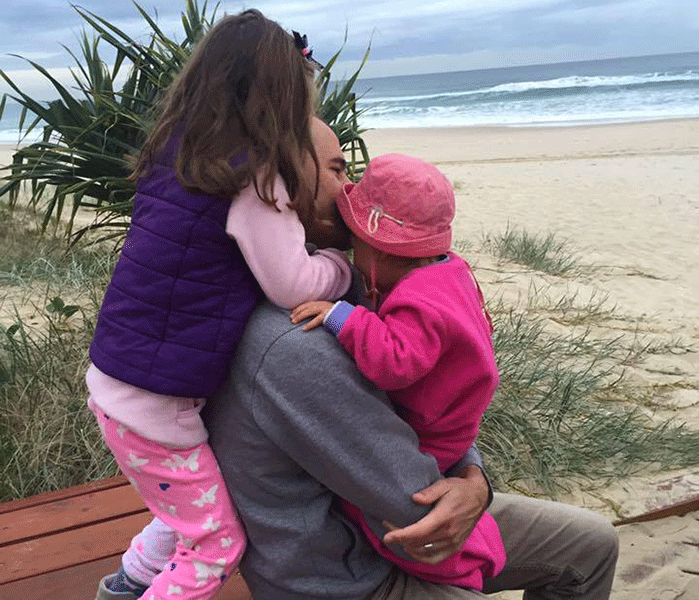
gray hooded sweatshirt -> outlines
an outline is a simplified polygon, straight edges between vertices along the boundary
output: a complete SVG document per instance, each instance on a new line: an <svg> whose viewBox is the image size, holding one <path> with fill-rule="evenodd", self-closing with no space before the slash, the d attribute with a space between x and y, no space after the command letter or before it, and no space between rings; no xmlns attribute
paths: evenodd
<svg viewBox="0 0 699 600"><path fill-rule="evenodd" d="M384 536L383 519L401 527L417 521L429 510L411 501L411 495L441 478L434 457L419 453L417 435L393 410L384 393L365 379L331 333L320 327L308 333L290 323L289 312L265 302L253 313L234 359L228 381L206 407L203 416L226 483L245 526L249 541L240 569L256 600L366 599L388 576L392 565L381 558L338 507L337 495L360 507L375 533ZM473 447L453 471L467 464L481 465L479 452Z"/></svg>

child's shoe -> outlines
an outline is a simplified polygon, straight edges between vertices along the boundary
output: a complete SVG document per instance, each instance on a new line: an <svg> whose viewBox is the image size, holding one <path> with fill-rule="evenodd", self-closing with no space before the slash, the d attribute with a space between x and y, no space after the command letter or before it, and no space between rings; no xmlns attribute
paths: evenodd
<svg viewBox="0 0 699 600"><path fill-rule="evenodd" d="M129 591L121 592L114 592L107 587L107 582L115 576L112 574L104 577L100 582L95 600L138 600L138 597L134 593Z"/></svg>

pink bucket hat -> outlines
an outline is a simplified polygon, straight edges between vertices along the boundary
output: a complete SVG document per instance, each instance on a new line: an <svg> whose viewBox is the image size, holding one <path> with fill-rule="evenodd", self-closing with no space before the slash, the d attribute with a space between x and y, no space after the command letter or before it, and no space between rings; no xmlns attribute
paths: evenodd
<svg viewBox="0 0 699 600"><path fill-rule="evenodd" d="M451 246L451 224L455 211L455 201L452 187L444 175L434 166L420 159L399 154L386 154L371 160L359 184L346 184L337 200L337 206L346 224L355 235L376 249L392 255L417 258L434 256L448 252Z"/></svg>

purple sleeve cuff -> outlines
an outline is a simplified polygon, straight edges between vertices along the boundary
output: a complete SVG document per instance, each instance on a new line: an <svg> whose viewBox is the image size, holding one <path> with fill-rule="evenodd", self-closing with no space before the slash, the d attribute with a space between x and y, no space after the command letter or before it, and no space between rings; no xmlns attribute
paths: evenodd
<svg viewBox="0 0 699 600"><path fill-rule="evenodd" d="M338 336L345 322L354 308L355 306L345 301L337 301L323 320L323 325L336 336Z"/></svg>

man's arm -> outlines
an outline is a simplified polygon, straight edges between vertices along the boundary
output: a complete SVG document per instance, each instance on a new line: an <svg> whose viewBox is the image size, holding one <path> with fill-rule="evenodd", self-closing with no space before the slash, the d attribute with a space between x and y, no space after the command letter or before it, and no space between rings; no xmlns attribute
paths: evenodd
<svg viewBox="0 0 699 600"><path fill-rule="evenodd" d="M323 329L307 334L297 328L280 337L265 355L256 372L256 420L277 445L305 470L333 492L358 506L377 536L382 537L389 529L385 523L407 528L392 534L412 557L432 563L432 557L410 552L421 535L440 542L436 551L454 553L472 529L476 512L480 516L485 508L489 489L481 472L480 454L474 448L456 466L461 478L440 478L434 458L419 452L417 438L413 430L395 414L383 393L360 375L351 359Z"/></svg>
<svg viewBox="0 0 699 600"><path fill-rule="evenodd" d="M430 508L414 502L411 496L441 478L435 459L419 452L417 435L393 410L384 393L360 375L352 360L329 333L321 329L306 333L297 327L280 336L268 349L255 374L255 397L253 413L260 426L280 448L302 468L334 493L359 507L379 537L388 532L382 523L388 521L399 527L407 526L426 515Z"/></svg>
<svg viewBox="0 0 699 600"><path fill-rule="evenodd" d="M457 477L467 479L482 478L483 482L487 488L487 501L484 509L492 503L493 499L493 489L484 467L482 457L475 443L469 449L466 455L453 465L444 473L445 477ZM474 470L473 467L477 467L480 473Z"/></svg>

